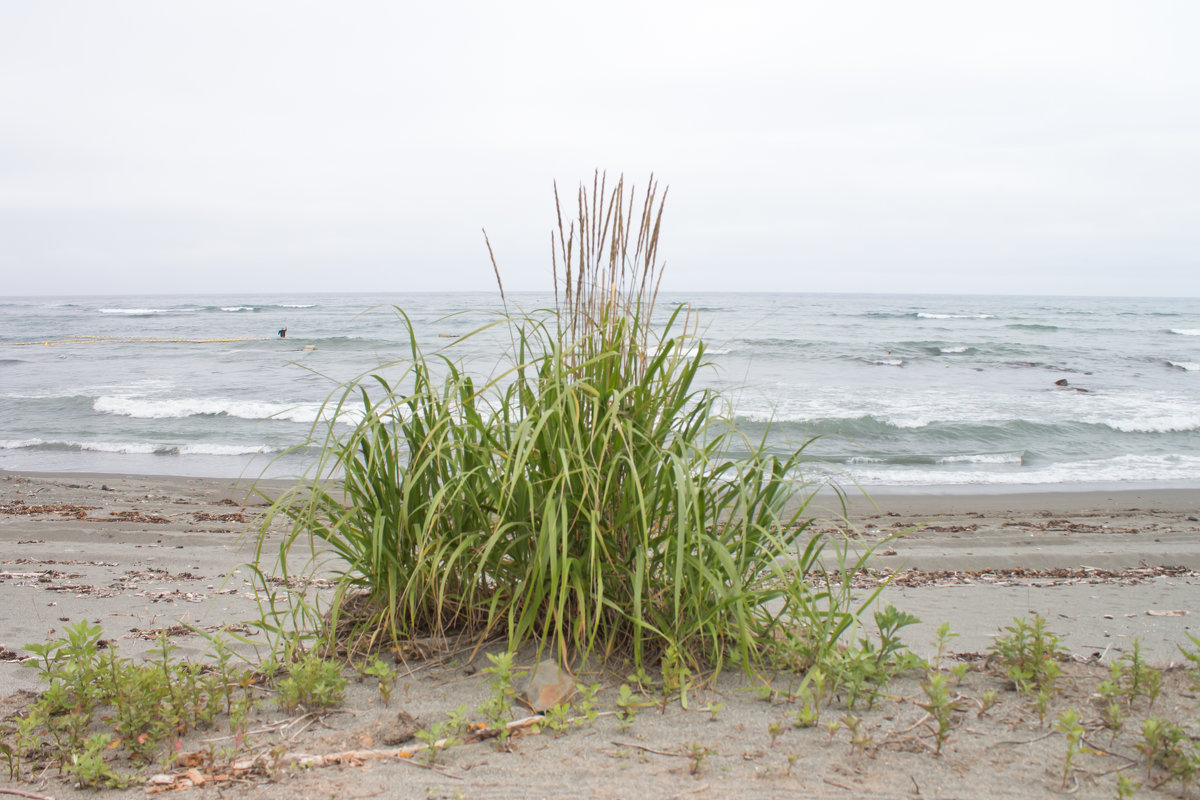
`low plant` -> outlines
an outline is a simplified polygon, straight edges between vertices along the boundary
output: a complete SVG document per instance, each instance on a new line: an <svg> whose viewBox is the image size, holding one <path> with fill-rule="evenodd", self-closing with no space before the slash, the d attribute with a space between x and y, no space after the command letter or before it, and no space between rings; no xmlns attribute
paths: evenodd
<svg viewBox="0 0 1200 800"><path fill-rule="evenodd" d="M1124 727L1125 723L1125 705L1119 701L1110 699L1105 702L1100 711L1100 720L1102 725L1110 731L1110 742L1114 742Z"/></svg>
<svg viewBox="0 0 1200 800"><path fill-rule="evenodd" d="M828 675L832 692L844 695L847 707L852 711L861 700L868 709L872 707L893 676L918 665L921 661L901 642L898 631L902 628L920 622L915 616L899 610L890 604L882 610L873 613L877 628L878 646L872 636L863 634L855 644L835 649L822 649L810 670L820 669L822 675Z"/></svg>
<svg viewBox="0 0 1200 800"><path fill-rule="evenodd" d="M1110 664L1111 677L1099 685L1098 691L1105 700L1119 700L1127 706L1132 706L1144 697L1147 701L1147 707L1151 708L1163 689L1161 672L1145 662L1139 639L1132 639L1131 648Z"/></svg>
<svg viewBox="0 0 1200 800"><path fill-rule="evenodd" d="M951 632L950 626L948 622L942 622L936 629L935 651L934 668L940 668L942 660L948 649L949 642L954 638L958 638L959 634Z"/></svg>
<svg viewBox="0 0 1200 800"><path fill-rule="evenodd" d="M1190 648L1184 645L1178 645L1181 654L1192 663L1191 677L1192 687L1194 691L1200 691L1200 638L1191 633L1186 633L1192 644Z"/></svg>
<svg viewBox="0 0 1200 800"><path fill-rule="evenodd" d="M996 691L992 689L988 689L983 692L979 701L980 708L977 714L978 717L983 717L990 709L994 707L998 700Z"/></svg>
<svg viewBox="0 0 1200 800"><path fill-rule="evenodd" d="M1086 731L1080 721L1079 713L1073 708L1069 708L1060 713L1058 720L1054 723L1053 728L1064 734L1066 741L1066 751L1061 785L1061 789L1066 790L1073 773L1074 760L1080 752L1094 752L1084 744L1083 737Z"/></svg>
<svg viewBox="0 0 1200 800"><path fill-rule="evenodd" d="M135 764L148 765L169 741L176 741L190 729L210 727L220 712L254 707L255 678L251 672L231 665L227 651L215 648L215 666L209 667L175 658L175 647L162 636L142 664L121 656L117 647L102 641L102 629L83 621L65 628L63 637L24 647L35 656L24 665L38 671L45 685L43 692L18 721L12 745L8 749L10 772L16 777L23 764L56 767L82 785L100 787L124 786L138 777L115 769L116 758L124 755ZM103 723L112 733L93 734L95 724Z"/></svg>
<svg viewBox="0 0 1200 800"><path fill-rule="evenodd" d="M439 722L434 724L429 728L416 731L416 737L427 746L421 753L430 765L436 763L442 753L446 750L458 744L459 740L454 736L450 724L446 722Z"/></svg>
<svg viewBox="0 0 1200 800"><path fill-rule="evenodd" d="M865 753L873 742L872 738L865 728L861 717L852 713L847 713L841 720L842 724L847 730L849 734L852 753Z"/></svg>
<svg viewBox="0 0 1200 800"><path fill-rule="evenodd" d="M939 755L953 728L955 714L961 709L957 695L952 697L948 687L949 681L946 675L938 672L930 672L920 686L927 697L927 702L916 705L926 711L930 718L930 728L935 738L935 753Z"/></svg>
<svg viewBox="0 0 1200 800"><path fill-rule="evenodd" d="M343 701L346 683L340 662L325 659L313 650L297 654L283 664L283 676L277 683L278 702L281 708L291 711L301 708L307 711L317 711L338 705Z"/></svg>
<svg viewBox="0 0 1200 800"><path fill-rule="evenodd" d="M623 729L627 729L634 721L641 698L635 695L628 683L622 683L618 690L618 696L616 700L618 722Z"/></svg>
<svg viewBox="0 0 1200 800"><path fill-rule="evenodd" d="M479 706L478 712L486 719L489 726L499 728L511 718L511 710L516 691L513 683L514 675L513 661L515 656L511 651L497 654L488 653L487 657L491 665L482 671L489 676L491 696Z"/></svg>
<svg viewBox="0 0 1200 800"><path fill-rule="evenodd" d="M1121 771L1116 771L1115 796L1116 800L1126 800L1133 797L1136 789L1139 784L1134 784L1132 780L1123 775Z"/></svg>
<svg viewBox="0 0 1200 800"><path fill-rule="evenodd" d="M386 707L390 705L390 697L396 677L396 670L391 666L383 662L378 656L374 656L363 668L363 674L375 677L380 695Z"/></svg>
<svg viewBox="0 0 1200 800"><path fill-rule="evenodd" d="M579 699L576 704L576 711L583 721L589 723L594 722L599 713L597 709L596 698L601 688L600 684L594 683L589 685L581 684L576 684L576 691Z"/></svg>
<svg viewBox="0 0 1200 800"><path fill-rule="evenodd" d="M795 727L806 728L815 726L820 720L821 708L827 701L828 684L824 671L819 667L814 667L807 674L796 698L801 706L793 715L793 723Z"/></svg>
<svg viewBox="0 0 1200 800"><path fill-rule="evenodd" d="M694 740L689 747L688 757L689 759L689 774L697 778L701 770L707 757L713 754L714 751Z"/></svg>
<svg viewBox="0 0 1200 800"><path fill-rule="evenodd" d="M1026 619L1014 618L1014 624L1005 628L1007 635L998 636L989 649L993 656L1000 662L1005 674L1018 692L1031 695L1042 693L1049 695L1062 671L1058 660L1066 655L1058 636L1047 630L1045 619L1036 614L1031 624Z"/></svg>
<svg viewBox="0 0 1200 800"><path fill-rule="evenodd" d="M1153 786L1158 786L1172 780L1177 781L1185 787L1194 781L1200 770L1200 749L1183 728L1177 724L1152 716L1143 722L1141 740L1133 746L1146 757L1148 768L1148 780L1153 780L1156 769L1160 776Z"/></svg>
<svg viewBox="0 0 1200 800"><path fill-rule="evenodd" d="M122 788L140 780L137 776L119 773L113 769L105 758L105 754L112 746L112 736L108 734L95 734L87 739L81 750L71 753L69 760L63 764L63 771L77 780L79 786L97 788Z"/></svg>
<svg viewBox="0 0 1200 800"><path fill-rule="evenodd" d="M661 666L662 680L661 705L664 711L671 698L677 695L683 708L688 708L687 695L692 673L679 652L672 646L668 646L663 655Z"/></svg>

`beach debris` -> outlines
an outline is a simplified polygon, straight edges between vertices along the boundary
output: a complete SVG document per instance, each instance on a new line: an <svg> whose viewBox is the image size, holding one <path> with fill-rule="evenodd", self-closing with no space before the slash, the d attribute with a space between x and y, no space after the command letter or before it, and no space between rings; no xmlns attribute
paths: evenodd
<svg viewBox="0 0 1200 800"><path fill-rule="evenodd" d="M1186 616L1189 612L1185 610L1147 610L1145 615L1160 617L1177 617Z"/></svg>
<svg viewBox="0 0 1200 800"><path fill-rule="evenodd" d="M205 752L181 753L176 757L177 771L157 774L149 778L144 791L148 794L192 788L202 784L196 781L197 776L205 783L222 783L243 782L247 776L258 773L272 774L282 767L314 768L332 766L362 766L373 761L402 760L408 762L423 751L444 749L452 744L463 745L495 738L506 732L511 735L528 731L541 732L537 727L546 717L536 714L495 727L479 726L453 739L441 739L432 743L422 742L405 748L364 749L322 754L268 751L252 757L235 760L224 766L211 765L209 772L199 772L198 766L209 763Z"/></svg>
<svg viewBox="0 0 1200 800"><path fill-rule="evenodd" d="M83 506L71 504L45 505L27 505L23 500L14 500L8 503L0 504L0 514L30 516L52 514L83 521L94 522L139 522L160 524L170 522L167 518L160 515L147 515L135 510L125 511L109 511L109 518L88 516L87 512L101 507L95 506Z"/></svg>
<svg viewBox="0 0 1200 800"><path fill-rule="evenodd" d="M545 659L534 666L524 691L524 702L534 711L543 712L568 701L575 691L575 680L571 674L552 659Z"/></svg>
<svg viewBox="0 0 1200 800"><path fill-rule="evenodd" d="M1077 568L1034 569L1030 568L985 568L977 570L955 570L923 571L913 568L893 571L877 569L865 569L854 577L852 584L855 588L874 587L887 580L893 586L910 588L931 585L967 585L979 583L1002 586L1029 585L1033 586L1075 584L1111 584L1134 585L1162 577L1200 577L1200 572L1183 566L1147 566L1117 570L1110 570L1085 566ZM1160 612L1152 615L1174 615Z"/></svg>
<svg viewBox="0 0 1200 800"><path fill-rule="evenodd" d="M70 504L46 505L28 505L22 500L17 499L4 504L0 504L0 514L21 515L37 515L54 513L64 516L79 519L87 518L87 511L99 509L99 506L81 506Z"/></svg>
<svg viewBox="0 0 1200 800"><path fill-rule="evenodd" d="M206 512L192 512L194 522L210 521L246 523L247 521L243 512L237 512L222 514L213 514Z"/></svg>
<svg viewBox="0 0 1200 800"><path fill-rule="evenodd" d="M253 630L246 625L228 624L217 624L202 626L190 626L178 624L165 627L144 629L130 628L128 633L120 638L126 638L150 640L155 640L162 636L168 637L196 635L203 632L211 633L222 632L229 632L249 635L253 635Z"/></svg>

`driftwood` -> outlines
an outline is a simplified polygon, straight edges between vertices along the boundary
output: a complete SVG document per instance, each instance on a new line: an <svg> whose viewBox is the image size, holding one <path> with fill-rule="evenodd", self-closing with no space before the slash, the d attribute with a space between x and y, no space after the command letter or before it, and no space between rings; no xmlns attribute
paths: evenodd
<svg viewBox="0 0 1200 800"><path fill-rule="evenodd" d="M440 739L432 743L422 743L403 748L365 749L324 754L266 751L255 756L236 760L223 767L212 767L205 773L196 768L204 762L202 753L184 754L176 759L181 768L173 772L154 775L149 779L146 788L147 793L186 789L211 783L224 783L241 780L252 773L265 772L284 767L307 767L312 768L338 765L357 766L372 761L400 759L408 760L427 750L437 750L458 744L469 744L497 737L504 733L512 733L533 727L545 719L544 715L538 714L509 722L499 727L476 726L460 737Z"/></svg>

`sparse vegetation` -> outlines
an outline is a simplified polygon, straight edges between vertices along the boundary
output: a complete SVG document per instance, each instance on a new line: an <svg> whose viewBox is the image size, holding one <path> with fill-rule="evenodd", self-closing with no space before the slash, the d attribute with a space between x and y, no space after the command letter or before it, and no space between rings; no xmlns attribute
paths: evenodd
<svg viewBox="0 0 1200 800"><path fill-rule="evenodd" d="M1014 619L1014 624L1005 628L1007 635L997 637L989 651L996 657L1014 689L1023 694L1048 696L1061 672L1058 660L1065 656L1059 637L1047 630L1044 618L1036 615L1031 623L1024 619Z"/></svg>
<svg viewBox="0 0 1200 800"><path fill-rule="evenodd" d="M168 741L177 739L192 728L210 728L223 710L258 701L255 674L234 668L217 652L218 669L205 669L199 664L173 658L173 645L161 637L150 661L140 664L121 656L117 648L101 639L103 630L84 621L65 629L65 636L46 643L25 645L37 657L25 665L37 670L47 687L17 725L10 768L17 775L25 765L56 767L85 786L114 787L138 780L136 774L119 771L115 766L117 757L126 756L134 765L148 765ZM95 730L101 723L107 730Z"/></svg>

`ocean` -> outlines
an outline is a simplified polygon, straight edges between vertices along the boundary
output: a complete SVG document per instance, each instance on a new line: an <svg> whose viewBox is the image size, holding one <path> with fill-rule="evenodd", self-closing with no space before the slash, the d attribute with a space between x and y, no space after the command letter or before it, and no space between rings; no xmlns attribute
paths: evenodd
<svg viewBox="0 0 1200 800"><path fill-rule="evenodd" d="M660 296L659 311L685 301L694 310L711 365L702 380L727 398L730 412L748 435L780 453L805 445L803 477L882 491L970 491L1130 487L1200 487L1200 298L1139 299L999 296L696 293ZM507 356L509 339L502 326L463 340L455 338L495 320L504 307L495 292L391 295L318 294L0 298L0 469L224 477L299 476L318 456L305 442L322 418L322 404L344 381L378 369L394 377L409 345L394 306L407 313L427 354L441 352L479 376L495 375ZM548 308L552 295L509 295L509 310Z"/></svg>

